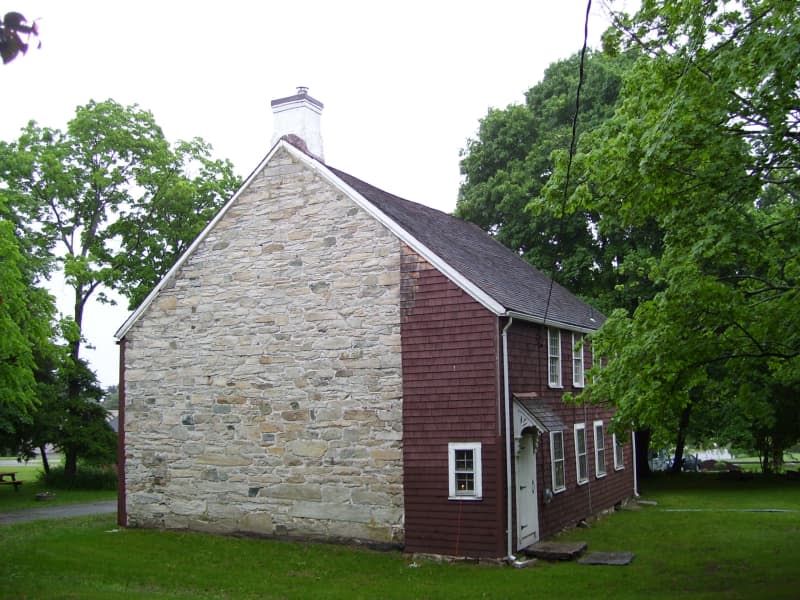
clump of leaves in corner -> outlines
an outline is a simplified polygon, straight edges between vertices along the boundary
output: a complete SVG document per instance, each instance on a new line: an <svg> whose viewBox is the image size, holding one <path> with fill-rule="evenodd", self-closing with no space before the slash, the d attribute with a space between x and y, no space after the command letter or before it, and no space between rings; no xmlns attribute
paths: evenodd
<svg viewBox="0 0 800 600"><path fill-rule="evenodd" d="M6 13L0 26L0 55L5 65L13 60L20 53L25 54L29 48L28 44L23 41L20 34L26 34L29 39L31 35L38 36L38 27L36 21L31 25L26 25L27 19L21 14L17 12ZM41 47L41 41L38 46Z"/></svg>

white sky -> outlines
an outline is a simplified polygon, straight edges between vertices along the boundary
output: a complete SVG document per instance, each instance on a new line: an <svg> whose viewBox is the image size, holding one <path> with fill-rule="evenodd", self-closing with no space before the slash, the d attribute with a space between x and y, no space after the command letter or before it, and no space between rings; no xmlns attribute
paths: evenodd
<svg viewBox="0 0 800 600"><path fill-rule="evenodd" d="M523 102L524 92L542 79L546 66L581 49L586 0L417 1L227 1L222 3L173 1L12 0L5 8L39 20L41 47L0 68L3 91L0 139L12 141L30 118L45 126L64 129L79 105L110 98L150 110L170 141L200 136L214 146L216 156L231 159L240 175L246 177L269 150L272 128L271 99L293 95L297 86L308 86L310 95L324 103L322 130L326 162L397 195L449 212L454 209L460 180L459 154L489 108ZM84 334L97 349L84 352L104 386L118 382L118 351L112 336L128 315L122 306L114 309L93 304L86 309ZM596 47L607 23L598 0L594 2L589 25L590 45ZM68 313L72 294L56 283L54 289Z"/></svg>

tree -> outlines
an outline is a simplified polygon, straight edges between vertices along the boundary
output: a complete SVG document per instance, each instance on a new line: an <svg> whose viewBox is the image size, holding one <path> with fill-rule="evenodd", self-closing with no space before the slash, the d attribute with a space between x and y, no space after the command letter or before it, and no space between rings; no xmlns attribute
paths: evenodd
<svg viewBox="0 0 800 600"><path fill-rule="evenodd" d="M73 318L80 332L86 307L95 291L103 301L102 286L118 290L134 301L140 301L172 264L178 250L190 242L239 183L229 162L210 160L210 146L199 140L170 146L150 113L135 106L124 107L111 100L80 106L65 132L29 123L16 143L0 143L0 176L7 187L20 221L27 224L27 233L40 256L51 254L62 263L66 281L75 292ZM73 341L72 358L79 361L80 338Z"/></svg>
<svg viewBox="0 0 800 600"><path fill-rule="evenodd" d="M569 198L573 210L595 210L631 228L654 222L664 233L664 252L648 261L641 277L660 291L631 310L616 310L593 340L593 348L609 357L609 365L599 371L583 397L614 399L620 421L654 428L663 441L674 435L680 419L707 402L724 402L730 409L754 413L750 433L753 439L770 438L768 451L774 458L800 436L796 410L800 389L800 201L800 114L797 83L800 79L800 18L792 4L778 0L744 1L732 8L721 2L662 1L646 0L633 18L617 14L615 31L608 36L608 46L637 47L642 55L626 76L621 103L614 117L595 131L575 160L579 170L589 177ZM795 415L790 432L778 432L779 415ZM671 438L678 446L675 463L681 464L681 436Z"/></svg>
<svg viewBox="0 0 800 600"><path fill-rule="evenodd" d="M34 406L26 411L0 410L0 420L5 426L0 432L0 446L17 455L19 460L28 460L40 454L45 472L50 471L46 448L53 445L63 453L65 474L69 477L75 476L79 459L111 463L115 461L116 434L107 422L105 409L100 403L104 395L94 374L83 360L74 363L71 354L71 339L79 334L72 319L63 319L59 325L59 335L66 341L62 344L53 344L35 353L36 399Z"/></svg>
<svg viewBox="0 0 800 600"><path fill-rule="evenodd" d="M97 452L108 441L103 408L96 404L102 394L94 375L80 357L82 323L89 300L95 295L104 302L103 288L117 289L136 306L239 184L230 162L210 158L211 147L200 139L169 145L151 114L134 106L124 107L109 99L79 107L65 132L40 126L31 120L15 143L0 142L0 186L19 245L25 249L29 262L46 274L59 263L75 295L67 341L69 352L55 363L56 386L45 387L37 420L16 419L20 428L27 424L34 428L27 442L36 445L44 438L65 450L67 475L74 474L78 457ZM33 366L30 352L17 360L24 360L28 374L15 385L25 389L29 403L35 394L31 373ZM25 289L16 283L12 295L24 304ZM58 417L55 433L49 429L53 417ZM0 275L0 285L16 279Z"/></svg>
<svg viewBox="0 0 800 600"><path fill-rule="evenodd" d="M119 406L119 390L117 385L111 385L106 388L104 394L104 398L102 402L103 406L106 410L118 410Z"/></svg>
<svg viewBox="0 0 800 600"><path fill-rule="evenodd" d="M52 297L43 289L35 286L36 276L33 262L25 256L24 248L16 237L14 223L6 217L2 196L0 196L0 333L0 410L15 414L24 415L33 407L36 398L35 355L38 350L48 345L52 331L51 320L55 310ZM4 429L4 420L0 418L0 430Z"/></svg>
<svg viewBox="0 0 800 600"><path fill-rule="evenodd" d="M579 54L549 66L542 81L527 92L525 105L511 105L503 110L493 109L481 120L477 137L468 141L467 148L462 151L461 169L464 176L455 213L459 217L475 223L535 266L554 275L555 279L602 310L609 310L619 305L635 307L640 297L652 295L650 291L640 289L641 279L636 275L640 265L633 265L635 257L641 263L660 250L660 231L651 223L624 228L592 209L575 209L565 213L560 201L546 203L543 193L553 174L556 158L565 156L572 142L572 126L579 75ZM585 67L586 79L582 93L577 124L578 148L582 147L586 135L612 116L616 108L624 74L633 64L635 51L614 57L589 51ZM627 271L619 268L623 256L632 266Z"/></svg>

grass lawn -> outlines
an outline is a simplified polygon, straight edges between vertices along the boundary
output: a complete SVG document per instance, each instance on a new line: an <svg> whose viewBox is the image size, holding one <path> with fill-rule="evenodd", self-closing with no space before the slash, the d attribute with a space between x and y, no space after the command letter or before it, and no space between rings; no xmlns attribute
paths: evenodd
<svg viewBox="0 0 800 600"><path fill-rule="evenodd" d="M637 557L628 567L585 566L574 563L542 563L525 570L464 564L412 563L410 558L396 552L377 552L351 547L147 530L116 530L113 515L0 526L3 572L2 598L233 598L622 598L734 598L797 598L800 587L800 483L783 479L721 480L712 474L644 481L643 497L659 504L610 514L586 529L572 530L561 539L587 541L590 551L633 551ZM788 512L764 512L757 509L782 509Z"/></svg>
<svg viewBox="0 0 800 600"><path fill-rule="evenodd" d="M38 508L47 505L55 505L91 502L102 500L112 500L116 498L116 492L104 490L97 491L85 490L51 490L37 480L41 470L40 466L15 465L15 466L0 466L0 471L7 472L16 472L16 478L25 482L15 491L14 486L8 485L0 485L0 512L31 508ZM55 494L55 497L45 502L36 501L36 494L45 491L50 491Z"/></svg>

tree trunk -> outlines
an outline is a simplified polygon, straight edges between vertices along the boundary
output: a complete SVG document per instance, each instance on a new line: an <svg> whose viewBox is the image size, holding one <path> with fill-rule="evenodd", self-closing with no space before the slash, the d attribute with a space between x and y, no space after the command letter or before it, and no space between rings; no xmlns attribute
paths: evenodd
<svg viewBox="0 0 800 600"><path fill-rule="evenodd" d="M643 429L635 432L636 451L635 462L636 460L637 473L640 478L644 478L649 477L652 473L649 464L649 453L651 433L650 429Z"/></svg>
<svg viewBox="0 0 800 600"><path fill-rule="evenodd" d="M67 480L71 480L75 478L77 471L77 460L78 456L76 451L72 449L65 449L64 467L65 477Z"/></svg>
<svg viewBox="0 0 800 600"><path fill-rule="evenodd" d="M49 462L47 457L45 445L41 445L39 448L41 458L43 467L45 474L49 474L50 472Z"/></svg>
<svg viewBox="0 0 800 600"><path fill-rule="evenodd" d="M676 449L673 464L671 468L671 472L676 473L680 473L682 469L684 451L687 431L690 419L692 404L688 403L681 412L679 423L678 433L676 441Z"/></svg>

